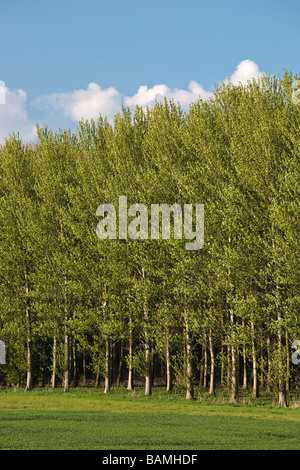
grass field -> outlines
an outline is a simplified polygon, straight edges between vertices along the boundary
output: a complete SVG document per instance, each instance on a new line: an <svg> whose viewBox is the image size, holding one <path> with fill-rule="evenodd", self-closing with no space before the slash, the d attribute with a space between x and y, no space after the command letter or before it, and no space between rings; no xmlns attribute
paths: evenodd
<svg viewBox="0 0 300 470"><path fill-rule="evenodd" d="M216 396L210 398L203 392L192 402L185 401L182 390L176 390L168 394L158 386L151 397L144 397L142 388L129 393L125 388L113 389L110 395L105 395L102 389L72 389L67 395L61 390L36 390L29 392L0 389L0 450L63 450L129 450L239 450L243 449L280 450L300 450L300 408L294 405L287 409L281 409L274 405L272 398L264 395L253 404L247 391L240 399L244 405L230 405L226 403L223 391L217 391Z"/></svg>

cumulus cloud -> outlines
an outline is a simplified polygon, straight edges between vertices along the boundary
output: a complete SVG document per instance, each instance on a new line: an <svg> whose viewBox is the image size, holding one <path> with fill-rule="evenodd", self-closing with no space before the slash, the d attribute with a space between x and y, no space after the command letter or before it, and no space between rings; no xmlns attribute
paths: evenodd
<svg viewBox="0 0 300 470"><path fill-rule="evenodd" d="M133 96L124 96L114 87L103 89L95 82L90 83L86 90L82 89L67 93L56 93L38 98L33 104L37 108L46 110L58 113L61 112L73 122L77 122L82 119L97 119L100 114L107 117L110 122L120 109L122 100L125 105L132 109L137 105L143 107L153 107L156 101L160 101L165 98L168 100L173 99L176 103L180 103L183 109L188 109L190 104L199 98L206 100L212 96L212 92L205 90L201 84L192 80L186 89L175 88L171 89L165 84L158 84L150 88L146 85L141 85ZM243 60L237 67L231 76L224 81L227 82L230 80L234 85L240 83L246 84L248 80L262 75L257 64L250 60Z"/></svg>
<svg viewBox="0 0 300 470"><path fill-rule="evenodd" d="M233 73L229 79L225 80L225 83L228 83L230 80L233 85L238 85L241 83L242 85L246 85L248 81L252 80L253 78L256 79L262 76L264 72L260 72L259 67L256 63L252 61L247 59L239 63L236 69Z"/></svg>
<svg viewBox="0 0 300 470"><path fill-rule="evenodd" d="M191 103L200 97L205 100L212 94L204 90L202 86L195 81L191 81L188 86L188 90L180 89L175 88L171 89L164 84L156 85L149 89L147 85L140 86L136 94L130 97L125 97L125 105L129 107L133 107L137 105L143 107L149 106L150 107L155 105L155 101L159 101L165 98L168 100L173 99L177 103L179 102L183 108L188 108Z"/></svg>
<svg viewBox="0 0 300 470"><path fill-rule="evenodd" d="M77 122L83 119L97 119L100 113L101 114L111 119L115 113L119 110L121 102L121 95L113 86L103 90L97 83L91 82L85 91L84 89L75 90L69 93L55 93L50 95L46 95L36 99L33 105L38 108L47 110L52 109L63 112L65 115L73 121Z"/></svg>
<svg viewBox="0 0 300 470"><path fill-rule="evenodd" d="M12 133L19 133L23 140L29 142L34 140L36 136L36 127L33 121L29 117L26 109L27 105L27 95L24 90L20 89L12 91L7 88L3 91L4 86L1 91L5 98L0 105L0 143L4 143L4 140Z"/></svg>
<svg viewBox="0 0 300 470"><path fill-rule="evenodd" d="M204 89L200 83L191 80L186 89L170 88L165 84L158 84L150 88L146 85L141 85L135 94L128 96L123 95L114 87L102 89L100 85L94 82L89 83L86 89L80 89L65 93L55 93L39 97L30 104L32 108L40 111L43 116L43 122L53 128L72 126L82 119L97 119L100 114L111 122L116 113L120 110L122 102L132 110L137 105L141 107L153 107L156 101L173 99L175 103L179 103L183 109L188 110L190 104L200 98L207 100L213 93ZM27 99L26 92L22 90L11 91L6 88L6 104L0 104L0 143L12 131L19 132L25 141L35 139L35 127L33 123L28 117L27 110ZM263 75L256 63L248 59L240 62L230 77L226 78L225 83L232 82L235 86L241 83L244 85L253 78L257 78Z"/></svg>
<svg viewBox="0 0 300 470"><path fill-rule="evenodd" d="M148 88L147 85L140 86L136 94L129 97L125 97L125 105L129 107L133 107L136 105L143 107L150 106L148 107L154 106L155 101L160 101L165 98L169 99L173 99L175 103L179 103L183 109L188 109L190 104L195 101L200 97L202 100L206 100L211 97L213 93L204 89L201 84L191 80L187 90L174 88L175 89L171 89L166 85L162 84L153 86L152 88ZM236 69L231 76L224 80L225 85L230 81L233 85L237 85L241 83L244 85L250 80L255 79L263 75L263 72L260 72L258 65L254 62L248 59L239 63Z"/></svg>

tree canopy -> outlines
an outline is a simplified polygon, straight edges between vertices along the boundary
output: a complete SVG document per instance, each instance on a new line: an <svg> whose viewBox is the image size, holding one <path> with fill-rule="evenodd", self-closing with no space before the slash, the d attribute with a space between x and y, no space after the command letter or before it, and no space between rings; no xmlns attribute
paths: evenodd
<svg viewBox="0 0 300 470"><path fill-rule="evenodd" d="M76 132L38 128L38 144L24 144L17 135L10 136L0 148L0 338L6 344L6 364L0 367L1 384L24 384L29 391L35 384L64 384L65 392L72 385L91 383L98 387L103 379L108 394L113 383L125 382L131 390L135 383L145 381L145 393L150 394L154 383L165 383L169 391L175 381L187 389L187 399L193 399L194 385L207 386L213 395L216 383L228 388L231 403L238 403L239 387L252 387L254 396L258 396L259 386L277 392L280 406L287 406L286 391L299 384L299 366L291 361L293 342L300 339L299 293L300 107L292 101L293 75L285 72L282 78L266 76L239 86L230 84L219 86L209 100L193 102L187 114L173 101L158 102L153 108L137 108L133 114L124 106L111 123L100 115L98 121L81 121ZM139 202L150 210L152 204L204 204L204 246L199 250L186 250L185 239L132 239L124 237L102 240L95 234L99 219L95 213L100 204L111 204L119 210L119 196L127 196L128 206Z"/></svg>

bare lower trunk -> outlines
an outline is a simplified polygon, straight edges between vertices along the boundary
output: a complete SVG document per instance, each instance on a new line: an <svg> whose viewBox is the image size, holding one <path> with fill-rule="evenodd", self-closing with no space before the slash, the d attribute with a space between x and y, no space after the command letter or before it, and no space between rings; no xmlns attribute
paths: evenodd
<svg viewBox="0 0 300 470"><path fill-rule="evenodd" d="M265 385L265 376L264 378L265 370L265 361L264 354L263 343L261 340L260 355L260 361L261 365L260 370L260 385L263 389Z"/></svg>
<svg viewBox="0 0 300 470"><path fill-rule="evenodd" d="M202 355L200 368L199 383L199 388L203 387L203 377L204 367L203 363L204 351L203 344L202 347Z"/></svg>
<svg viewBox="0 0 300 470"><path fill-rule="evenodd" d="M238 388L237 371L236 352L234 347L233 344L231 348L232 360L232 365L231 384L231 392L230 403L237 404L238 402Z"/></svg>
<svg viewBox="0 0 300 470"><path fill-rule="evenodd" d="M283 368L282 349L282 334L281 329L279 326L278 335L278 352L279 356L278 365L278 374L279 378L278 382L279 400L279 406L285 408L287 407L286 392L286 391ZM278 321L280 322L281 318L280 314L278 314Z"/></svg>
<svg viewBox="0 0 300 470"><path fill-rule="evenodd" d="M29 311L28 309L27 316L28 325L27 338L27 371L26 386L26 390L32 390L32 361L31 342L30 322L30 316Z"/></svg>
<svg viewBox="0 0 300 470"><path fill-rule="evenodd" d="M282 320L280 307L278 299L275 304L277 314L278 328L277 336L278 358L278 380L279 402L279 406L285 408L287 407L285 382L283 363L282 339L282 329L281 322ZM277 256L276 251L276 245L274 235L272 241L272 247L274 251L274 260ZM279 290L279 286L277 281L276 286L276 293L278 294L278 298L280 297ZM272 224L272 233L274 233L274 228Z"/></svg>
<svg viewBox="0 0 300 470"><path fill-rule="evenodd" d="M255 335L254 324L252 320L251 321L251 337L252 355L253 375L253 392L252 394L253 398L258 398L259 395L258 380L257 363L255 345Z"/></svg>
<svg viewBox="0 0 300 470"><path fill-rule="evenodd" d="M169 328L167 322L165 322L165 328L166 348L166 389L168 392L172 390L172 375L171 366L170 355L169 336Z"/></svg>
<svg viewBox="0 0 300 470"><path fill-rule="evenodd" d="M31 348L30 339L28 339L27 342L27 371L26 386L26 390L32 390L32 375L31 368L32 370L31 359Z"/></svg>
<svg viewBox="0 0 300 470"><path fill-rule="evenodd" d="M151 369L151 351L149 335L148 330L148 312L146 303L146 299L145 298L143 310L145 326L144 333L145 356L146 373L145 378L145 396L148 396L152 394L152 390ZM142 271L142 277L144 280L145 276L145 271L143 266Z"/></svg>
<svg viewBox="0 0 300 470"><path fill-rule="evenodd" d="M127 389L129 390L133 390L133 370L132 366L133 352L133 343L132 324L131 320L130 318L129 329L129 356L128 375L128 382Z"/></svg>
<svg viewBox="0 0 300 470"><path fill-rule="evenodd" d="M110 342L107 338L105 344L105 386L104 393L107 394L110 392L110 348Z"/></svg>
<svg viewBox="0 0 300 470"><path fill-rule="evenodd" d="M231 382L231 347L229 343L230 339L227 337L228 344L227 345L227 384L230 384Z"/></svg>
<svg viewBox="0 0 300 470"><path fill-rule="evenodd" d="M289 391L290 389L290 356L289 343L288 336L288 332L286 329L285 333L286 349L286 387L286 391Z"/></svg>
<svg viewBox="0 0 300 470"><path fill-rule="evenodd" d="M151 385L151 378L148 374L145 378L145 396L150 396L152 392Z"/></svg>
<svg viewBox="0 0 300 470"><path fill-rule="evenodd" d="M105 338L105 380L104 393L107 394L110 392L110 341L107 335ZM106 299L106 293L107 291L106 284L104 289L105 295L105 299L104 297L102 308L103 306L103 315L104 323L106 324L108 320L108 309Z"/></svg>
<svg viewBox="0 0 300 470"><path fill-rule="evenodd" d="M223 340L224 342L223 334L221 334L221 363L220 378L220 382L221 386L224 386L225 381L224 380L225 362L224 364L225 359L224 350ZM221 329L223 332L224 326L224 321L222 316L221 323Z"/></svg>
<svg viewBox="0 0 300 470"><path fill-rule="evenodd" d="M73 368L73 372L74 386L77 386L78 377L77 374L77 353L76 342L75 338L72 338L72 352Z"/></svg>
<svg viewBox="0 0 300 470"><path fill-rule="evenodd" d="M186 399L189 400L193 400L194 398L194 386L193 369L193 365L192 342L192 337L189 326L189 322L186 314L185 316L185 322L186 344Z"/></svg>
<svg viewBox="0 0 300 470"><path fill-rule="evenodd" d="M270 377L271 379L271 365L270 346L270 339L269 334L268 332L267 341L267 367L266 392L270 392L271 390Z"/></svg>
<svg viewBox="0 0 300 470"><path fill-rule="evenodd" d="M166 350L166 389L167 391L171 391L172 389L172 375L170 357L170 351L168 339L167 337Z"/></svg>
<svg viewBox="0 0 300 470"><path fill-rule="evenodd" d="M134 386L133 388L133 373L132 366L130 363L128 373L128 381L127 390L133 390Z"/></svg>
<svg viewBox="0 0 300 470"><path fill-rule="evenodd" d="M82 354L82 358L83 376L83 385L86 385L86 353L84 348ZM99 370L99 375L100 373L100 350L99 352L98 362Z"/></svg>
<svg viewBox="0 0 300 470"><path fill-rule="evenodd" d="M221 386L224 386L224 368L225 370L224 361L224 353L223 338L223 334L221 337L221 363L220 378L220 382Z"/></svg>
<svg viewBox="0 0 300 470"><path fill-rule="evenodd" d="M69 373L69 337L66 330L66 326L65 328L65 332L64 349L64 392L68 392L69 390L69 384L70 380Z"/></svg>
<svg viewBox="0 0 300 470"><path fill-rule="evenodd" d="M52 371L51 384L52 388L55 388L56 386L56 369L57 351L57 342L56 331L54 331L53 340L53 352L52 367Z"/></svg>
<svg viewBox="0 0 300 470"><path fill-rule="evenodd" d="M207 348L206 337L206 333L204 333L204 337L205 336L203 349L204 355L204 360L203 377L203 388L206 388L207 386L207 372L208 368L207 363L208 365L207 354Z"/></svg>
<svg viewBox="0 0 300 470"><path fill-rule="evenodd" d="M282 389L280 389L279 392L279 403L278 401L279 407L287 408L286 391Z"/></svg>
<svg viewBox="0 0 300 470"><path fill-rule="evenodd" d="M69 391L70 383L69 360L69 340L68 329L67 325L68 317L67 307L65 304L65 319L64 317L65 323L65 327L64 335L65 333L64 344L64 392L68 392Z"/></svg>
<svg viewBox="0 0 300 470"><path fill-rule="evenodd" d="M243 342L243 385L243 389L247 389L248 387L247 370L247 364L246 353L246 349L245 342ZM245 322L243 318L242 322L242 326L245 327Z"/></svg>
<svg viewBox="0 0 300 470"><path fill-rule="evenodd" d="M246 352L244 347L243 352L243 389L247 389L248 387L247 369L247 365Z"/></svg>
<svg viewBox="0 0 300 470"><path fill-rule="evenodd" d="M64 392L68 392L70 387L70 381L69 360L70 362L69 353L69 336L68 325L69 315L67 303L67 281L66 270L64 273ZM60 218L60 227L62 236L64 232L63 228L62 221Z"/></svg>
<svg viewBox="0 0 300 470"><path fill-rule="evenodd" d="M151 371L151 358L150 345L147 332L145 330L145 361L146 367L145 386L145 395L147 396L151 395L152 391Z"/></svg>
<svg viewBox="0 0 300 470"><path fill-rule="evenodd" d="M212 341L212 334L210 329L209 334L209 345L211 362L210 363L210 386L209 391L210 395L214 395L215 393L215 362L214 351Z"/></svg>
<svg viewBox="0 0 300 470"><path fill-rule="evenodd" d="M238 383L237 364L237 359L236 352L233 341L233 334L231 337L231 392L230 403L235 404L239 403L238 402ZM232 330L233 330L234 324L234 315L232 310L230 310L230 321Z"/></svg>
<svg viewBox="0 0 300 470"><path fill-rule="evenodd" d="M32 362L31 339L31 319L29 305L29 286L27 269L25 267L25 282L26 304L26 312L27 334L27 369L26 386L25 390L32 390Z"/></svg>

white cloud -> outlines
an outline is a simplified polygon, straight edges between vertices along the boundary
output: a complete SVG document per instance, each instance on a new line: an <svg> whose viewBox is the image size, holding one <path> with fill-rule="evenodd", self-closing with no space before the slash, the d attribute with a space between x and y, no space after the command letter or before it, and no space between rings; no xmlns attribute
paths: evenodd
<svg viewBox="0 0 300 470"><path fill-rule="evenodd" d="M239 63L236 69L229 79L226 79L224 83L228 83L229 80L230 80L232 84L237 85L241 83L242 85L246 85L249 80L256 79L262 76L264 72L260 72L259 67L256 63L252 61L247 59Z"/></svg>
<svg viewBox="0 0 300 470"><path fill-rule="evenodd" d="M43 109L61 111L74 122L78 122L82 119L92 119L96 120L100 114L109 118L107 119L112 119L115 113L119 110L121 102L121 97L119 92L113 87L103 89L97 84L93 82L88 85L86 90L81 89L68 93L56 93L43 96L35 100L33 104L36 108Z"/></svg>
<svg viewBox="0 0 300 470"><path fill-rule="evenodd" d="M126 106L132 109L137 105L141 107L153 107L156 101L173 99L175 103L179 103L183 109L188 110L190 104L200 97L205 101L214 94L210 91L206 91L197 81L190 81L187 89L171 88L164 84L159 84L150 88L146 85L141 85L133 96L124 96L114 87L103 89L95 82L88 83L87 89L80 89L65 93L55 93L38 97L34 102L30 103L33 109L38 109L43 116L43 119L38 119L54 129L72 126L82 119L97 119L99 115L106 116L111 123L114 116L120 109L122 100ZM11 131L19 132L25 141L33 140L35 136L35 127L33 121L29 119L27 112L27 99L26 92L22 90L11 91L6 88L6 104L0 104L0 144ZM231 81L234 85L241 83L246 84L248 80L259 77L263 74L256 63L248 59L239 63L232 75L226 79L224 83Z"/></svg>
<svg viewBox="0 0 300 470"><path fill-rule="evenodd" d="M12 133L19 133L23 140L27 142L35 140L36 135L36 128L34 122L30 120L26 109L27 103L27 93L21 89L11 91L5 86L5 104L0 104L0 143L4 143L4 140Z"/></svg>
<svg viewBox="0 0 300 470"><path fill-rule="evenodd" d="M161 99L167 95L169 88L165 85L156 85L148 90L148 85L143 85L139 87L139 88L136 94L130 97L125 97L124 101L126 106L130 107L134 107L136 105L143 107L149 105L154 104L156 99L157 100Z"/></svg>
<svg viewBox="0 0 300 470"><path fill-rule="evenodd" d="M133 107L137 105L143 107L149 106L150 107L155 105L155 101L159 101L165 98L168 100L173 99L175 103L180 103L183 109L187 109L191 103L200 97L205 100L212 94L204 90L201 85L194 81L191 81L188 86L188 90L174 88L173 90L163 84L155 86L149 89L146 85L140 86L136 94L130 97L125 97L125 105L129 107Z"/></svg>
<svg viewBox="0 0 300 470"><path fill-rule="evenodd" d="M195 81L190 81L188 88L188 91L186 90L175 89L170 95L174 100L176 102L180 102L183 108L188 108L191 103L200 98L205 101L212 96L212 92L205 91L201 85Z"/></svg>
<svg viewBox="0 0 300 470"><path fill-rule="evenodd" d="M175 103L179 103L183 109L188 109L190 104L198 99L199 97L205 100L211 97L213 93L204 89L201 85L195 81L190 81L187 90L174 88L175 89L171 89L166 85L162 84L153 86L152 88L148 88L147 85L140 86L136 94L126 97L124 101L126 106L133 107L136 105L143 107L150 106L148 107L154 106L155 101L159 101L165 98L169 99L173 99ZM244 85L253 78L257 78L263 75L256 63L248 59L239 63L236 69L231 76L224 81L225 84L231 81L232 84L237 85L241 83Z"/></svg>

